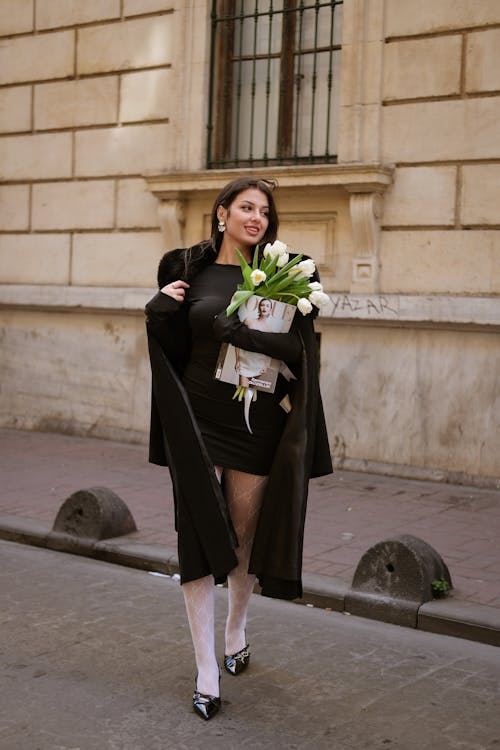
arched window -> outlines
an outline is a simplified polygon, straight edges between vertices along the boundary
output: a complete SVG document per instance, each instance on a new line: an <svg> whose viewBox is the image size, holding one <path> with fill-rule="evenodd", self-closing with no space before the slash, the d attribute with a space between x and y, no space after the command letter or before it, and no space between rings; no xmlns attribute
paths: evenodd
<svg viewBox="0 0 500 750"><path fill-rule="evenodd" d="M342 0L324 2L299 0L213 0L212 12L211 71L207 158L208 168L214 168L336 162L342 17Z"/></svg>

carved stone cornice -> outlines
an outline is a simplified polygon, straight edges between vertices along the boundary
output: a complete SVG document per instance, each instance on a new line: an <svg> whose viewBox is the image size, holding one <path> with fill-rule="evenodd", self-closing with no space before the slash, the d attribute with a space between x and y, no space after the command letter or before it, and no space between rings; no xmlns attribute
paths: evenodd
<svg viewBox="0 0 500 750"><path fill-rule="evenodd" d="M414 328L418 327L460 330L500 331L500 298L435 294L430 295L392 294L355 294L339 292L329 294L330 303L320 310L318 321L322 324L376 325ZM153 287L130 287L0 284L0 309L74 313L99 313L108 312L143 316L145 303L158 291Z"/></svg>
<svg viewBox="0 0 500 750"><path fill-rule="evenodd" d="M178 247L184 244L184 223L187 203L195 197L206 198L209 205L223 185L235 178L247 175L277 180L284 196L298 194L312 196L316 190L332 190L332 207L335 201L335 195L350 193L350 214L353 242L352 292L371 293L378 291L379 243L382 194L392 182L394 167L380 164L354 164L311 165L231 170L208 170L180 171L144 175L148 188L159 199L159 216L166 247ZM303 213L310 212L310 206Z"/></svg>
<svg viewBox="0 0 500 750"><path fill-rule="evenodd" d="M277 167L248 168L235 170L209 170L175 171L164 173L143 175L149 189L159 200L170 200L172 196L185 197L202 192L216 192L233 179L244 176L252 176L275 179L281 188L301 190L308 187L334 187L343 188L351 192L383 192L392 182L394 167L389 165L352 163L354 164L285 166Z"/></svg>

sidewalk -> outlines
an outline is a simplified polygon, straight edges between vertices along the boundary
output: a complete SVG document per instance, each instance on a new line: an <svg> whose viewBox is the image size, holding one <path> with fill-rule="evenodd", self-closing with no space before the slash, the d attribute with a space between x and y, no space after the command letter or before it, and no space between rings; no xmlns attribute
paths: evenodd
<svg viewBox="0 0 500 750"><path fill-rule="evenodd" d="M454 587L452 596L442 602L432 601L433 608L465 611L478 622L484 621L500 635L500 491L344 471L337 471L334 475L311 481L304 547L304 578L305 590L311 582L321 604L322 591L327 605L327 592L347 590L361 556L375 543L400 534L413 534L434 547L449 567ZM147 463L147 447L65 435L0 429L0 537L13 538L9 533L26 519L48 532L63 501L76 490L96 486L109 487L124 500L135 519L138 531L125 538L140 548L176 550L171 487L168 470Z"/></svg>

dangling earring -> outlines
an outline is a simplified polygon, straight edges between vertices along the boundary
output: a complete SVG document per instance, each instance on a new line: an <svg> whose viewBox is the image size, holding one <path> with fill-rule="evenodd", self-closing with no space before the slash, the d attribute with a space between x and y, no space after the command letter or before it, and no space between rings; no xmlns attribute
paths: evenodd
<svg viewBox="0 0 500 750"><path fill-rule="evenodd" d="M223 220L219 220L218 227L219 232L223 233L225 230L226 226Z"/></svg>

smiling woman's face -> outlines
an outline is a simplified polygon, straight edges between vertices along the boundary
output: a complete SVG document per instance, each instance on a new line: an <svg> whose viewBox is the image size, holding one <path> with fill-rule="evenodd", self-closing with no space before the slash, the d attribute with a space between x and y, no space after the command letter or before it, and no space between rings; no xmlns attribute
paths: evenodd
<svg viewBox="0 0 500 750"><path fill-rule="evenodd" d="M239 193L227 209L220 206L217 214L219 219L223 220L226 225L224 236L224 242L232 243L232 246L241 250L249 248L259 243L265 234L269 223L269 205L267 197L263 192L256 188L250 188Z"/></svg>

